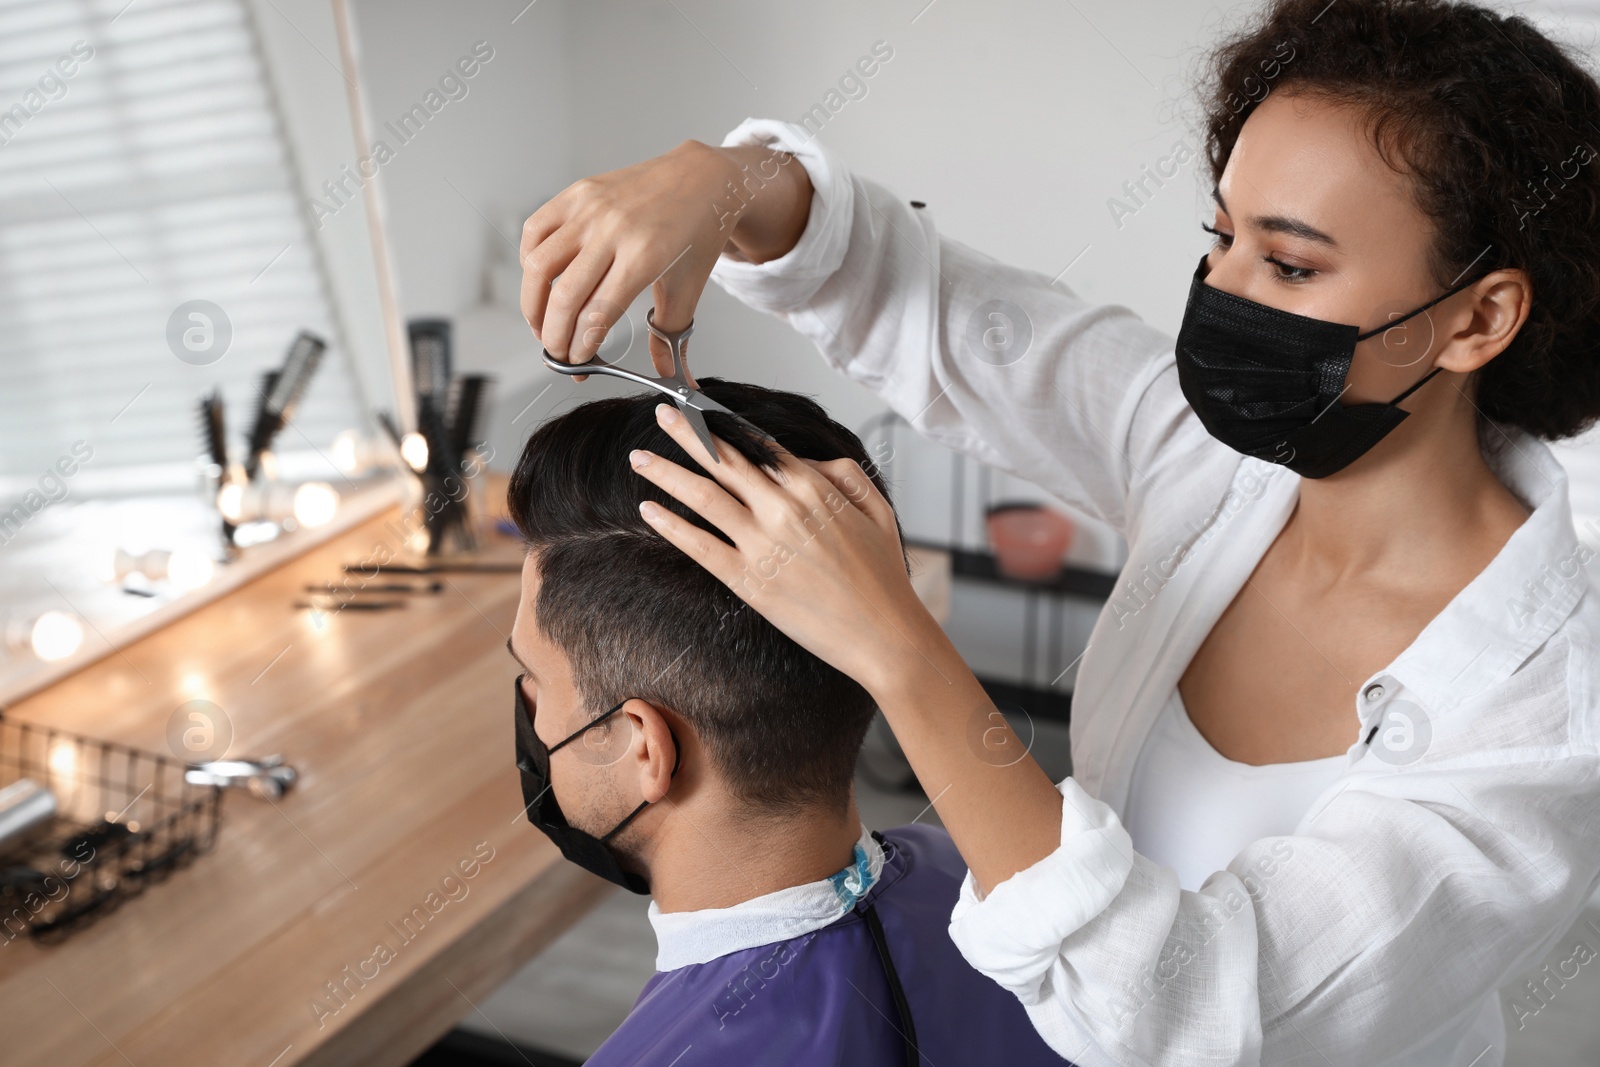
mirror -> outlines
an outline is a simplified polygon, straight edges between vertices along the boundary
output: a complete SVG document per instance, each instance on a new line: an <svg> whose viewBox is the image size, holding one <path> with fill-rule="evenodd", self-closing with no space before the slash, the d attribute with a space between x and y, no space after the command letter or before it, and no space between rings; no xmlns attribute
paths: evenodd
<svg viewBox="0 0 1600 1067"><path fill-rule="evenodd" d="M0 347L0 588L5 639L0 645L0 703L17 698L234 585L319 535L341 528L395 498L395 459L370 414L396 408L389 342L369 217L358 202L323 218L308 210L308 191L338 178L356 153L335 11L325 0L199 0L181 5L56 3L7 14L9 48L0 68L0 305L6 328Z"/></svg>

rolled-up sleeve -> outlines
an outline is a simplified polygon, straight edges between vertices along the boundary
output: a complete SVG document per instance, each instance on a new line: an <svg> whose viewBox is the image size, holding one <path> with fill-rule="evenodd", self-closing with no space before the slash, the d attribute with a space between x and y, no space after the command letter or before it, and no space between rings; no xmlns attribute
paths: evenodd
<svg viewBox="0 0 1600 1067"><path fill-rule="evenodd" d="M1196 892L1180 890L1175 873L1134 852L1110 808L1065 780L1061 847L979 898L969 873L952 916L950 935L970 964L1016 994L1053 1049L1082 1066L1315 1064L1331 1067L1392 1061L1452 1026L1548 949L1593 890L1600 861L1600 758L1585 755L1499 766L1469 763L1355 776L1298 834L1256 840Z"/></svg>
<svg viewBox="0 0 1600 1067"><path fill-rule="evenodd" d="M1092 799L1069 776L1056 787L1063 795L1061 843L1055 852L996 886L989 895L980 897L973 874L968 870L950 927L958 947L985 960L983 970L1027 1004L1038 1003L1047 974L1059 955L1061 943L1106 910L1127 882L1135 857L1128 833L1108 806ZM1019 925L1017 916L1032 916L1032 921Z"/></svg>
<svg viewBox="0 0 1600 1067"><path fill-rule="evenodd" d="M1131 485L1189 447L1216 447L1192 417L1173 373L1172 339L1120 305L1092 305L1040 272L1010 266L936 232L932 213L857 175L797 124L748 118L723 143L776 145L791 153L811 178L814 193L807 225L795 247L781 257L757 265L725 251L710 278L750 307L782 317L815 344L825 361L875 392L924 436L1034 483L1117 530L1125 530ZM1192 423L1191 440L1174 442L1173 434Z"/></svg>

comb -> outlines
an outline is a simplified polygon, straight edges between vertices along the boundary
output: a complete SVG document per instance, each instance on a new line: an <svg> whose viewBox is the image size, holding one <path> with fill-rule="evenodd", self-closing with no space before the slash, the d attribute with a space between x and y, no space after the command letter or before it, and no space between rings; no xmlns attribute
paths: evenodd
<svg viewBox="0 0 1600 1067"><path fill-rule="evenodd" d="M430 398L437 409L443 407L453 374L451 325L448 319L412 319L407 325L412 354L414 387L419 399Z"/></svg>
<svg viewBox="0 0 1600 1067"><path fill-rule="evenodd" d="M326 343L311 331L302 330L292 343L281 370L268 372L264 377L261 401L250 437L246 473L252 479L258 471L261 455L269 449L276 436L291 419L326 349Z"/></svg>
<svg viewBox="0 0 1600 1067"><path fill-rule="evenodd" d="M220 389L215 389L201 399L199 410L203 443L207 457L225 474L227 467L227 459L224 406Z"/></svg>
<svg viewBox="0 0 1600 1067"><path fill-rule="evenodd" d="M446 416L452 372L451 331L449 320L441 319L413 319L408 322L408 334L412 352L413 384L415 392L417 428L428 443L428 468L447 473L454 461L448 451L449 445Z"/></svg>
<svg viewBox="0 0 1600 1067"><path fill-rule="evenodd" d="M482 441L484 415L493 380L482 374L462 375L452 386L447 424L452 459L459 464L468 450Z"/></svg>

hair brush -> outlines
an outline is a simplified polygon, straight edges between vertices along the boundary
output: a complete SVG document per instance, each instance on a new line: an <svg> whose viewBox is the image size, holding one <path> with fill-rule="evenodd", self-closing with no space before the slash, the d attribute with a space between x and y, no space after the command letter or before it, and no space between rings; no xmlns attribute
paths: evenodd
<svg viewBox="0 0 1600 1067"><path fill-rule="evenodd" d="M291 419L326 349L326 343L314 333L302 330L291 345L282 368L264 375L263 388L255 422L251 431L245 468L247 476L254 478L259 468L261 455L269 449L276 436Z"/></svg>

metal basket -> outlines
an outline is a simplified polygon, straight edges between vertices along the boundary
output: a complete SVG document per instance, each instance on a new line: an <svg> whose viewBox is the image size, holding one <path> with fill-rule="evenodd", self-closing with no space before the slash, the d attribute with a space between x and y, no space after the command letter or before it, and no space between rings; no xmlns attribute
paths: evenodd
<svg viewBox="0 0 1600 1067"><path fill-rule="evenodd" d="M56 798L56 814L20 837L0 843L0 942L8 942L24 932L43 942L60 940L214 847L220 826L221 788L185 782L186 765L177 759L56 729L14 721L0 715L0 789L26 777L49 789Z"/></svg>

